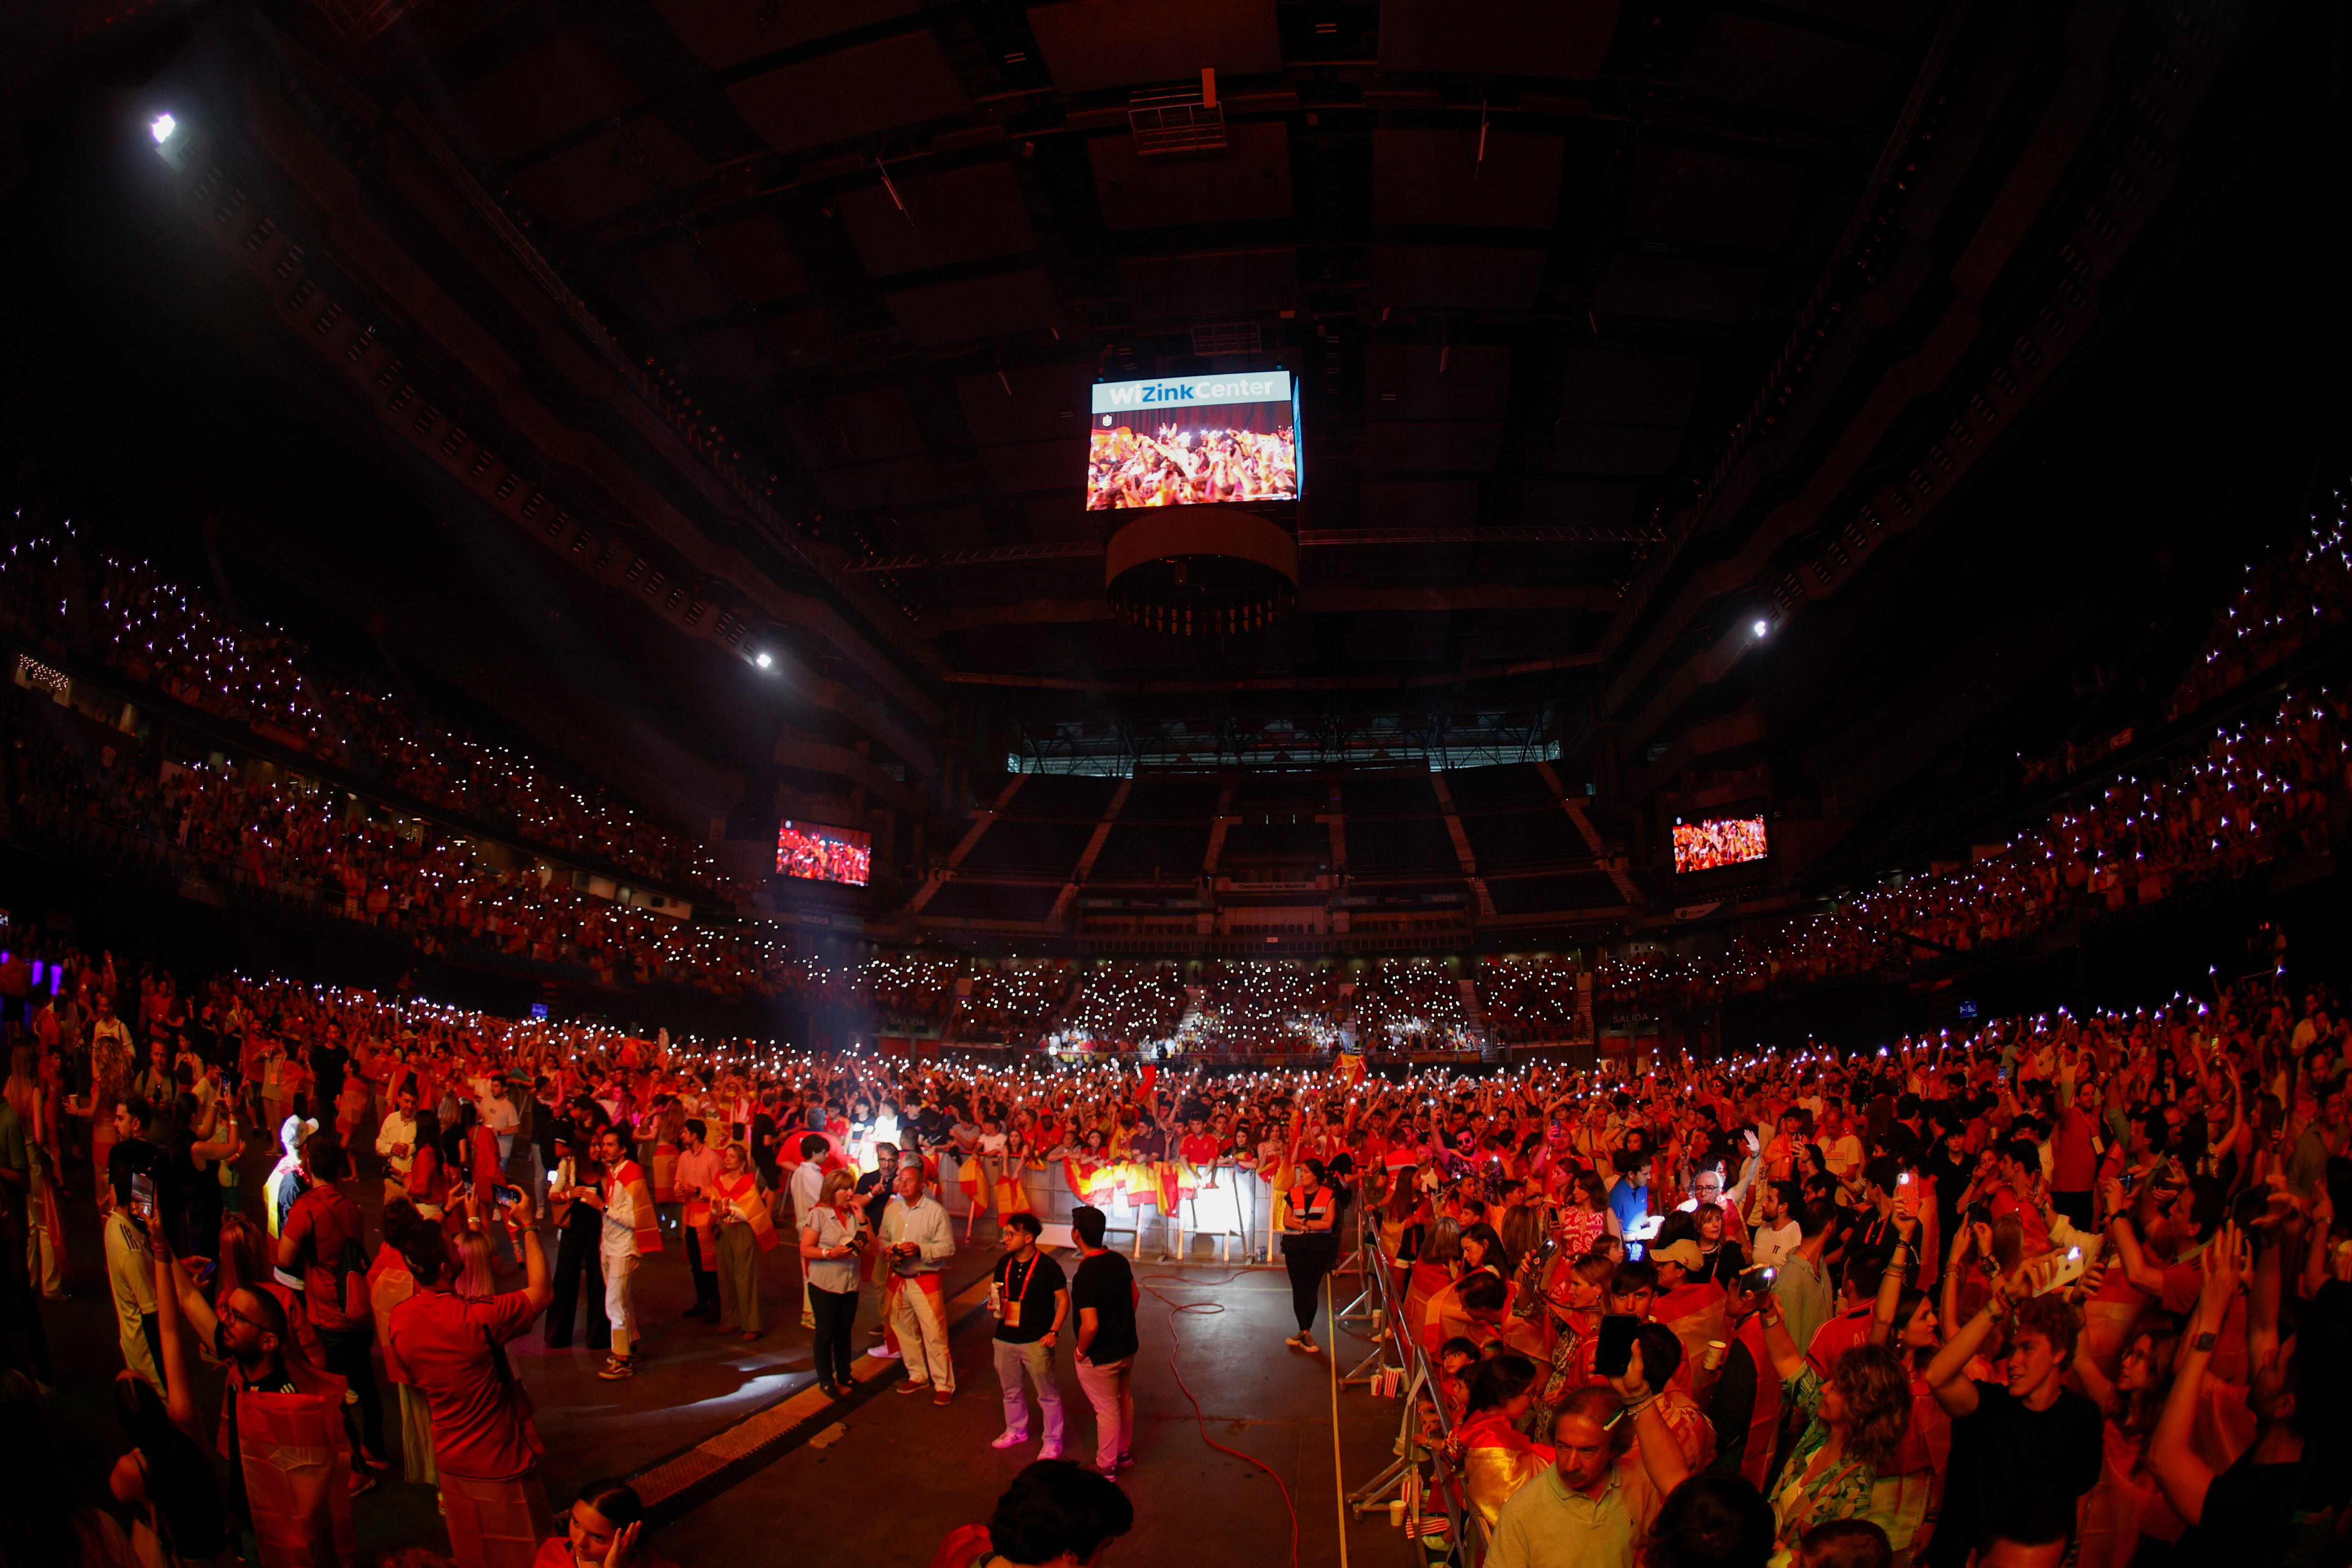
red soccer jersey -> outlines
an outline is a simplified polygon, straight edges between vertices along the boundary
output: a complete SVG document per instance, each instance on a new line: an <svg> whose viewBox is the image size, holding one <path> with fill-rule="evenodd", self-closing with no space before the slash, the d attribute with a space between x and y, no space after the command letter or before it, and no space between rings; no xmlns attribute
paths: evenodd
<svg viewBox="0 0 2352 1568"><path fill-rule="evenodd" d="M503 1345L529 1330L537 1318L528 1294L518 1290L486 1299L466 1299L446 1290L420 1290L393 1308L384 1348L388 1373L424 1390L431 1414L436 1463L443 1472L467 1479L510 1479L533 1468L541 1451L528 1398L505 1361Z"/></svg>

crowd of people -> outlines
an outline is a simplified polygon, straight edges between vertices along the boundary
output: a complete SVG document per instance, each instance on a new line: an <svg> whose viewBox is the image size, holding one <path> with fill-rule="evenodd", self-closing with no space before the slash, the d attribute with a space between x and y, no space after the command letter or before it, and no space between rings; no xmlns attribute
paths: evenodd
<svg viewBox="0 0 2352 1568"><path fill-rule="evenodd" d="M1590 1022L1580 1016L1579 980L1580 967L1548 955L1521 957L1487 954L1479 959L1475 972L1476 989L1486 1026L1498 1038L1509 1042L1571 1038Z"/></svg>
<svg viewBox="0 0 2352 1568"><path fill-rule="evenodd" d="M2273 550L2246 567L2246 581L2216 614L2202 645L2158 709L2146 714L2142 721L2166 725L2189 717L2329 637L2352 615L2352 518L2345 510L2346 496L2338 495L2334 518L2315 522L2310 532L2293 547ZM2048 784L2095 767L2129 746L2141 727L2128 724L2084 740L2071 740L2050 752L2020 759L2027 785Z"/></svg>
<svg viewBox="0 0 2352 1568"><path fill-rule="evenodd" d="M1918 963L2031 936L2053 926L2152 904L2200 884L2230 880L2300 857L2324 855L2342 832L2352 798L2352 743L2347 738L2352 705L2330 689L2292 690L2261 718L2219 726L2200 751L2109 783L2053 810L2046 821L1960 867L1904 877L1770 930L1699 944L1687 955L1650 945L1609 955L1595 966L1595 993L1611 1000L1661 1000L1704 1005L1729 993L1848 975L1903 971Z"/></svg>
<svg viewBox="0 0 2352 1568"><path fill-rule="evenodd" d="M1087 508L1093 510L1293 500L1298 495L1297 452L1293 430L1286 424L1268 432L1225 426L1162 424L1156 432L1118 425L1095 429L1091 435L1087 476Z"/></svg>
<svg viewBox="0 0 2352 1568"><path fill-rule="evenodd" d="M748 902L748 890L724 873L706 847L654 822L593 782L563 773L520 750L480 741L446 726L399 695L330 676L309 648L281 630L233 617L203 591L172 580L152 563L121 552L85 549L69 526L42 527L18 516L0 545L0 626L33 641L86 649L130 679L418 801L465 815L557 851L590 857L658 881L694 889L731 907Z"/></svg>
<svg viewBox="0 0 2352 1568"><path fill-rule="evenodd" d="M1510 1568L1630 1568L1634 1560L1852 1566L2344 1563L2352 1487L2352 1119L2346 1114L2347 1026L2332 989L2256 983L2151 1012L2018 1018L1863 1053L1651 1060L1621 1077L1555 1063L1469 1077L1448 1070L1221 1072L1193 1066L841 1055L667 1040L225 974L192 986L37 935L0 960L12 1068L0 1117L0 1388L20 1452L58 1381L42 1319L65 1308L65 1200L95 1193L121 1365L116 1511L89 1510L40 1563L209 1562L244 1547L265 1568L347 1555L356 1501L389 1471L438 1487L451 1563L520 1565L564 1536L538 1471L536 1432L499 1348L528 1331L598 1356L608 1382L659 1374L678 1329L640 1320L637 1279L684 1261L698 1318L748 1340L799 1310L825 1397L846 1391L860 1301L877 1298L904 1385L952 1404L959 1385L940 1277L990 1215L1001 1449L1039 1447L1023 1479L1118 1511L1108 1479L1150 1453L1133 1423L1137 1282L1105 1236L1114 1219L1185 1259L1192 1200L1221 1181L1260 1183L1297 1319L1289 1352L1315 1357L1321 1285L1351 1226L1384 1262L1423 1447L1417 1494ZM1059 1170L1078 1259L1046 1254L1026 1172ZM571 1542L635 1524L639 1500L597 1482L572 1508ZM1673 1558L1694 1512L1754 1546L1753 1558ZM783 1243L800 1258L798 1302L762 1303L759 1256ZM1063 1397L1063 1343L1091 1430L1091 1476ZM961 1568L1010 1550L989 1526L950 1539ZM226 1378L219 1422L207 1422L201 1363ZM0 1502L0 1527L33 1518L23 1494ZM275 1468L301 1485L248 1487Z"/></svg>

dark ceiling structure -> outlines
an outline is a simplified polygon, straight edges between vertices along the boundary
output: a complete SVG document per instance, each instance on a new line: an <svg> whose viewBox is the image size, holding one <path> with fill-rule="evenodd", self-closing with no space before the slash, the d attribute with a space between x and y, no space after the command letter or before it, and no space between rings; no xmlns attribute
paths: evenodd
<svg viewBox="0 0 2352 1568"><path fill-rule="evenodd" d="M299 430L312 471L229 531L302 594L385 618L392 645L681 819L753 836L779 814L892 818L903 854L942 844L1016 772L1547 762L1556 792L1594 802L1593 863L1648 868L1674 816L1751 805L1777 818L1775 886L1874 869L1873 857L2006 799L1998 760L2074 722L2068 671L2120 636L2159 668L2252 550L2301 516L2342 311L2326 287L2343 127L2343 18L2326 6L2248 0L278 0L276 4L68 6L31 50L14 184L18 281L81 313L126 290L139 313L97 353L179 354L235 395L191 417ZM1297 593L1261 630L1182 637L1119 616L1104 587L1112 514L1085 507L1087 388L1099 379L1279 370L1299 384L1303 497L1277 519L1297 542ZM364 471L387 500L362 538L321 539L300 500ZM83 363L60 405L86 424L107 376ZM65 413L26 415L71 466ZM56 361L81 330L49 326L26 341ZM1644 889L1597 880L1620 917Z"/></svg>

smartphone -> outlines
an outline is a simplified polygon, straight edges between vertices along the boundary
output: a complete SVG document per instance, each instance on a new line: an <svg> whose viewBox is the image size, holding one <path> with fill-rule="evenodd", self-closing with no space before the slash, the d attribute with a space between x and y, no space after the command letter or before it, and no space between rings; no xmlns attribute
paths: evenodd
<svg viewBox="0 0 2352 1568"><path fill-rule="evenodd" d="M152 1179L149 1174L142 1173L133 1174L130 1206L132 1215L143 1225L154 1217L156 1211L155 1193Z"/></svg>
<svg viewBox="0 0 2352 1568"><path fill-rule="evenodd" d="M1601 1376L1612 1378L1622 1375L1629 1368L1635 1334L1641 1321L1633 1315L1611 1313L1603 1316L1601 1322L1595 1368Z"/></svg>

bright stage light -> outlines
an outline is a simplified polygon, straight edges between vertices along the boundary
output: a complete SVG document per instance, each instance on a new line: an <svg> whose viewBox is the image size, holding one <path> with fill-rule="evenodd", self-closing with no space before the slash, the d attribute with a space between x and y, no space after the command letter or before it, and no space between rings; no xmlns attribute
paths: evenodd
<svg viewBox="0 0 2352 1568"><path fill-rule="evenodd" d="M770 652L761 651L755 657L754 661L758 668L764 669L772 668L773 662L773 657Z"/></svg>
<svg viewBox="0 0 2352 1568"><path fill-rule="evenodd" d="M160 115L151 121L149 129L154 142L160 144L169 140L176 129L175 118L168 112Z"/></svg>
<svg viewBox="0 0 2352 1568"><path fill-rule="evenodd" d="M1752 626L1752 632L1755 637L1759 639L1767 636L1769 629L1769 623L1762 619L1757 619Z"/></svg>

